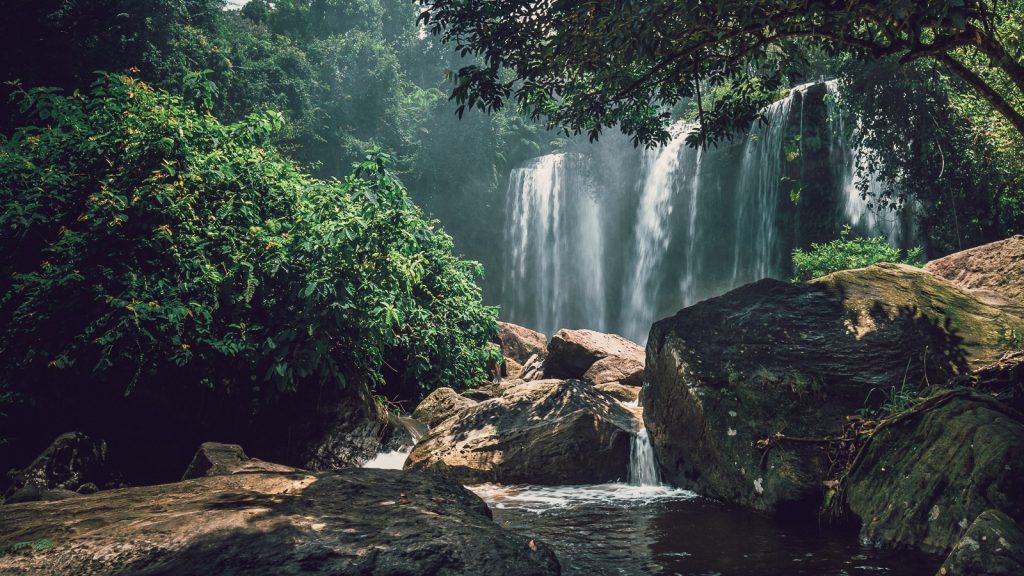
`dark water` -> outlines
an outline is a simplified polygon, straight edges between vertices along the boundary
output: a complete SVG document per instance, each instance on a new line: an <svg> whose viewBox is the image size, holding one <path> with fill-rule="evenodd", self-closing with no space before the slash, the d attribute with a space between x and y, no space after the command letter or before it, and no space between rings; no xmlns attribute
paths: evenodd
<svg viewBox="0 0 1024 576"><path fill-rule="evenodd" d="M884 551L859 545L856 534L790 526L746 512L733 509L684 491L663 488L614 485L583 487L505 487L491 485L471 487L491 505L497 523L539 538L555 548L565 575L671 575L700 576L787 575L853 576L857 575L934 576L942 558L921 553Z"/></svg>

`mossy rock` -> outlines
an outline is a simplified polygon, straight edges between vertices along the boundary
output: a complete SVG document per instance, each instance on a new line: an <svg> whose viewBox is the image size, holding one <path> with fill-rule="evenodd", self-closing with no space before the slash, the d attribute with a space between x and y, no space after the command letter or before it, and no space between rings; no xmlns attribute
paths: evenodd
<svg viewBox="0 0 1024 576"><path fill-rule="evenodd" d="M862 520L861 537L875 545L889 547L913 547L935 552L946 552L954 546L977 516L988 509L1000 510L1019 522L1024 519L1024 425L1019 414L991 401L951 396L943 404L880 429L866 447L862 458L850 477L847 500L850 510Z"/></svg>
<svg viewBox="0 0 1024 576"><path fill-rule="evenodd" d="M649 339L644 393L645 419L668 482L767 513L816 512L822 503L831 465L822 444L775 438L820 439L840 433L846 417L869 405L879 404L901 387L909 391L947 383L951 377L996 360L1007 346L1007 335L1024 329L1023 318L986 304L946 280L910 266L883 264L841 272L802 285L766 279L694 305L654 324ZM771 440L768 451L758 441Z"/></svg>

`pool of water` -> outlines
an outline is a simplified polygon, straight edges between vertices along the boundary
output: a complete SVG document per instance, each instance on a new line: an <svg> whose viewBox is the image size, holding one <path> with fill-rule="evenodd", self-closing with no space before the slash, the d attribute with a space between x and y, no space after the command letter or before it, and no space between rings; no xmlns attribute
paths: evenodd
<svg viewBox="0 0 1024 576"><path fill-rule="evenodd" d="M700 497L691 492L659 486L632 486L624 484L555 487L486 485L468 486L490 505L497 523L539 538L555 548L564 575L670 575L693 576L789 575L848 576L861 575L934 576L943 559L922 553L884 551L860 545L854 533L788 525Z"/></svg>

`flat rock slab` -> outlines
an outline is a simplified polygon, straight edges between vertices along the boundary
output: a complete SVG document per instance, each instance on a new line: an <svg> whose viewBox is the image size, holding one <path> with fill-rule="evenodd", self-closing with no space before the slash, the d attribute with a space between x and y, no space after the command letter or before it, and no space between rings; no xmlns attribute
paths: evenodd
<svg viewBox="0 0 1024 576"><path fill-rule="evenodd" d="M355 469L317 474L248 473L192 479L180 483L114 490L57 502L7 505L0 514L0 549L10 551L0 557L0 573L24 575L115 574L196 576L309 574L316 575L555 575L561 571L552 551L541 542L501 528L490 519L490 511L480 498L458 485L426 475L390 470Z"/></svg>

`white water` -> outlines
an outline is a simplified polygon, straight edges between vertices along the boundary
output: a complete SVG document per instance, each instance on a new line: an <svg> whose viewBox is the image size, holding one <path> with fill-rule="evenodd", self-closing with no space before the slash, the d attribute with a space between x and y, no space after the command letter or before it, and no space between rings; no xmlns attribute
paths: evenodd
<svg viewBox="0 0 1024 576"><path fill-rule="evenodd" d="M583 507L599 504L646 504L670 500L688 500L698 498L696 493L663 485L636 486L623 483L610 483L606 484L570 486L515 485L509 486L494 484L471 485L466 487L484 499L491 506L498 509L513 508L536 513L541 513L553 510Z"/></svg>
<svg viewBox="0 0 1024 576"><path fill-rule="evenodd" d="M634 436L631 448L628 483L634 486L657 486L661 485L660 473L651 441L646 428L641 428Z"/></svg>
<svg viewBox="0 0 1024 576"><path fill-rule="evenodd" d="M383 452L378 452L375 457L363 464L362 468L390 469L399 470L403 469L406 460L416 444L426 432L426 428L423 424L404 417L398 417L391 420L392 425L397 424L403 427L408 433L410 442L394 450Z"/></svg>
<svg viewBox="0 0 1024 576"><path fill-rule="evenodd" d="M560 328L588 328L619 333L637 342L645 342L651 323L684 307L764 277L789 278L790 251L809 242L833 239L844 223L863 234L885 233L893 242L905 240L902 221L891 213L877 213L856 190L855 150L847 143L847 133L828 93L835 93L834 85L810 84L796 87L764 111L769 125L754 124L746 135L706 150L690 148L684 141L692 125L676 124L669 144L657 150L637 151L625 140L612 137L592 146L577 146L574 152L538 157L512 172L509 183L504 238L506 265L494 273L500 277L502 317L549 334Z"/></svg>

